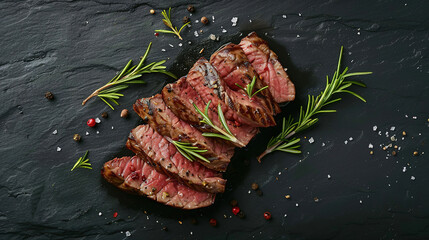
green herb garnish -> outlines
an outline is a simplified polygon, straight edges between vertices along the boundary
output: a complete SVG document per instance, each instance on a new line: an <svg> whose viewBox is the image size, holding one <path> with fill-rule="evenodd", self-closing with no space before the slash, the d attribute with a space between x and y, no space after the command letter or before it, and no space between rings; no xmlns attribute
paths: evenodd
<svg viewBox="0 0 429 240"><path fill-rule="evenodd" d="M141 59L138 65L131 66L132 64L132 60L130 60L120 73L117 75L105 85L95 91L82 102L83 106L90 99L95 96L97 96L109 106L114 111L114 107L107 100L117 105L120 105L116 100L125 95L118 92L129 87L127 84L142 84L146 82L142 80L138 80L143 74L148 73L162 73L167 75L173 78L178 79L175 75L170 72L166 71L166 66L161 65L167 61L163 60L158 62L153 62L147 65L143 65L149 53L152 43L150 42L144 55Z"/></svg>
<svg viewBox="0 0 429 240"><path fill-rule="evenodd" d="M170 7L167 14L166 10L163 10L162 13L164 19L162 20L167 27L171 29L172 30L155 30L155 32L165 33L169 33L177 35L180 40L183 40L180 34L180 33L184 27L190 23L190 22L185 23L178 31L177 27L174 27L171 21L171 7Z"/></svg>
<svg viewBox="0 0 429 240"><path fill-rule="evenodd" d="M199 121L206 124L210 126L220 133L221 134L215 133L208 133L206 132L202 134L203 136L210 137L215 137L231 141L243 147L245 146L245 144L241 142L233 135L228 127L224 116L220 104L218 104L218 111L219 121L221 122L222 126L224 129L217 127L211 120L208 115L209 106L211 103L211 99L206 105L204 113L193 103L193 105L195 109L203 118L203 119Z"/></svg>
<svg viewBox="0 0 429 240"><path fill-rule="evenodd" d="M199 149L198 147L194 146L190 143L177 141L172 140L169 138L167 138L168 141L172 143L181 154L183 156L189 160L189 161L194 162L196 159L197 158L208 163L210 163L210 161L208 159L198 153L203 153L209 151L205 149Z"/></svg>
<svg viewBox="0 0 429 240"><path fill-rule="evenodd" d="M292 153L302 153L299 149L298 151L300 139L298 138L290 138L294 135L314 125L319 119L312 116L322 113L332 113L337 111L335 110L323 110L321 109L328 105L340 101L341 98L330 100L333 95L337 93L348 93L358 98L366 103L365 99L356 93L346 89L354 85L365 87L367 86L362 83L354 81L344 81L347 77L372 74L372 72L365 72L347 73L348 69L347 66L340 75L340 68L343 50L343 47L341 47L337 68L330 83L327 75L327 82L324 91L316 97L311 95L308 96L308 101L306 111L304 111L302 105L301 107L298 121L294 122L293 118L290 115L287 121L283 117L283 125L281 133L277 136L272 138L269 142L265 151L257 158L260 163L262 159L266 155L274 151L280 151Z"/></svg>
<svg viewBox="0 0 429 240"><path fill-rule="evenodd" d="M91 164L91 163L87 162L90 160L86 158L88 154L89 151L87 150L83 157L80 157L71 170L72 171L76 168L83 168L92 169Z"/></svg>
<svg viewBox="0 0 429 240"><path fill-rule="evenodd" d="M268 86L265 86L255 92L253 92L255 83L256 83L256 76L254 76L250 84L247 84L246 87L244 87L236 83L237 86L245 91L249 97L249 99L250 99L258 93L263 90L268 88Z"/></svg>

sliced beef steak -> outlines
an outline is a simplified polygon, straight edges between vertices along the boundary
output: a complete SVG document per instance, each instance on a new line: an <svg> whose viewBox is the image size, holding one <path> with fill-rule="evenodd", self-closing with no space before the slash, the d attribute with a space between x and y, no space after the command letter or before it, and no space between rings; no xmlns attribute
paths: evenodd
<svg viewBox="0 0 429 240"><path fill-rule="evenodd" d="M161 203L178 208L189 209L193 209L210 206L214 203L215 195L207 192L200 192L190 188L167 176L155 170L145 159L138 156L128 157L116 158L105 163L101 171L103 176L107 181L124 190L129 192L147 196L149 198Z"/></svg>
<svg viewBox="0 0 429 240"><path fill-rule="evenodd" d="M201 132L186 122L178 118L165 104L160 93L150 98L144 98L136 101L134 105L134 109L143 119L147 118L150 126L163 136L167 136L174 140L184 142L191 143L198 148L207 150L207 152L200 154L210 161L210 164L202 160L198 159L200 162L208 167L221 171L225 171L234 153L234 147L217 138L207 138L203 136Z"/></svg>
<svg viewBox="0 0 429 240"><path fill-rule="evenodd" d="M254 68L261 78L269 87L269 89L274 99L278 103L285 102L294 100L295 96L295 88L289 77L280 63L277 56L269 47L266 41L258 37L256 33L252 32L246 37L242 39L239 45L243 50Z"/></svg>
<svg viewBox="0 0 429 240"><path fill-rule="evenodd" d="M201 116L194 110L193 103L200 109L205 109L205 104L201 97L191 85L186 81L186 77L183 77L176 82L166 85L162 91L163 100L172 112L181 119L189 123L193 126L204 132L217 132L209 126L200 123ZM246 146L252 138L258 133L258 129L247 125L241 125L231 121L227 120L228 127L234 136ZM216 126L222 128L217 112L209 110L209 117Z"/></svg>
<svg viewBox="0 0 429 240"><path fill-rule="evenodd" d="M129 138L127 142L127 147L141 157L145 157L147 160L152 162L157 170L167 175L177 179L179 181L195 189L214 193L223 192L225 188L226 180L221 178L221 174L213 170L209 169L197 162L191 162L180 154L177 150L175 146L155 131L148 125L140 125L131 131Z"/></svg>
<svg viewBox="0 0 429 240"><path fill-rule="evenodd" d="M219 75L231 90L246 94L246 92L242 89L251 83L253 78L255 78L254 92L266 86L266 85L259 77L244 52L239 45L230 43L223 47L212 55L209 62L215 67ZM252 97L251 101L255 101L268 110L270 114L275 114L280 112L280 109L278 105L273 99L269 90L266 89ZM239 84L242 88L238 86Z"/></svg>
<svg viewBox="0 0 429 240"><path fill-rule="evenodd" d="M226 86L224 82L219 76L215 68L205 59L201 58L196 62L187 75L187 82L198 92L205 104L211 101L211 105L210 106L212 110L217 111L218 104L220 104L226 119L240 123L256 127L266 127L275 125L275 121L272 115L265 109L255 102L251 102L246 95L233 91Z"/></svg>

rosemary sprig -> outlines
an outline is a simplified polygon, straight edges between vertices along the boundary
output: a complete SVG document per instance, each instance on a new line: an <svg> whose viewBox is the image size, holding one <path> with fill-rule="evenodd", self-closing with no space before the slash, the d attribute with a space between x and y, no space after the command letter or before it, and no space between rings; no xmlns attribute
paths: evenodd
<svg viewBox="0 0 429 240"><path fill-rule="evenodd" d="M206 132L202 134L203 136L210 137L216 137L230 141L231 141L243 147L246 145L240 141L233 135L228 127L224 116L220 104L218 104L218 111L219 121L220 121L223 128L223 129L216 126L211 120L208 115L209 106L211 103L211 101L209 101L206 106L204 112L204 114L193 102L193 105L196 111L201 115L203 119L199 121L206 124L210 126L220 133L221 134L215 133L208 133Z"/></svg>
<svg viewBox="0 0 429 240"><path fill-rule="evenodd" d="M278 136L271 138L267 146L267 149L257 158L260 163L261 159L266 155L274 151L280 151L292 153L302 153L298 150L300 139L298 138L290 138L294 135L314 125L318 120L318 118L313 116L322 113L332 113L337 111L321 109L330 104L340 101L342 98L336 98L331 100L332 96L337 93L348 93L358 98L364 102L366 102L366 100L358 94L347 89L353 85L364 87L366 87L366 85L362 83L354 81L345 81L346 77L372 74L372 72L365 72L347 73L348 69L347 67L340 73L341 62L343 50L343 47L341 47L339 58L336 71L335 71L331 81L329 81L329 77L326 76L327 80L325 89L321 94L316 97L309 94L306 110L304 111L302 105L301 107L298 121L294 122L294 120L290 115L287 121L284 117L282 130Z"/></svg>
<svg viewBox="0 0 429 240"><path fill-rule="evenodd" d="M171 33L177 35L180 40L183 40L180 34L180 33L184 27L190 23L190 22L185 23L178 31L177 27L174 27L171 21L171 7L170 7L167 14L166 10L163 10L162 13L164 19L162 20L167 27L171 29L172 30L155 30L155 32L166 33Z"/></svg>
<svg viewBox="0 0 429 240"><path fill-rule="evenodd" d="M72 171L76 168L83 168L92 169L91 164L91 163L87 162L90 160L86 158L88 154L89 151L87 150L83 157L80 157L71 170Z"/></svg>
<svg viewBox="0 0 429 240"><path fill-rule="evenodd" d="M146 82L142 80L137 80L145 73L162 73L167 75L173 78L178 79L175 75L170 72L166 71L166 66L162 65L167 61L163 60L158 62L153 62L147 65L143 65L149 53L152 43L150 42L143 57L140 60L139 64L132 66L132 60L130 60L119 74L118 74L111 80L105 85L96 90L82 102L83 106L90 99L95 96L97 96L109 106L114 111L114 107L109 102L109 101L119 106L117 100L124 95L118 92L124 89L128 88L128 84L142 84Z"/></svg>
<svg viewBox="0 0 429 240"><path fill-rule="evenodd" d="M247 84L245 88L237 83L234 85L238 85L237 86L245 91L249 97L249 99L250 99L258 93L263 90L268 88L268 86L265 86L255 92L253 92L255 83L256 83L256 76L254 76L251 82L252 83Z"/></svg>
<svg viewBox="0 0 429 240"><path fill-rule="evenodd" d="M168 141L172 143L181 154L183 156L189 160L189 161L194 162L196 159L197 158L208 163L210 163L210 161L208 159L198 153L203 153L209 151L205 149L199 149L198 147L194 146L190 143L185 142L175 141L169 138L167 138Z"/></svg>

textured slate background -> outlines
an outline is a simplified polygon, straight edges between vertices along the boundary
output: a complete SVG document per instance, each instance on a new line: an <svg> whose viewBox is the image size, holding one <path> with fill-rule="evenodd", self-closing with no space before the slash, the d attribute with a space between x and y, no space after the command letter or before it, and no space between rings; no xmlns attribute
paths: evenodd
<svg viewBox="0 0 429 240"><path fill-rule="evenodd" d="M207 27L195 22L184 33L183 47L177 46L181 41L170 35L153 36L154 29L164 28L159 11L172 6L174 23L180 23L182 17L190 14L186 11L187 1L155 1L146 3L138 1L0 1L0 27L0 152L2 166L0 170L0 239L124 239L128 230L131 234L130 239L421 239L429 239L428 146L429 61L428 56L429 25L427 1L233 1L204 1L193 2L197 11L191 18L193 22L203 16L216 18ZM140 122L134 112L128 120L120 119L118 110L113 112L97 98L83 107L79 104L87 95L110 79L131 58L137 59L151 40L154 44L148 60L170 59L167 63L176 74L183 74L197 58L202 47L206 47L203 55L207 56L223 43L254 30L267 39L280 58L297 87L297 100L283 108L284 112L296 114L299 105L305 103L307 94L315 94L323 89L326 74L333 75L341 44L345 46L344 63L354 71L374 71L373 76L357 78L368 85L368 89L355 89L369 101L365 104L347 95L335 107L339 113L322 116L318 126L306 132L301 155L275 153L265 158L262 164L257 163L255 157L278 128L264 129L247 148L238 151L226 175L228 181L227 192L218 196L214 206L196 211L183 211L163 206L144 198L123 193L106 183L101 177L98 170L105 161L125 153L124 146L128 132ZM126 90L119 109L131 107L135 99L156 94L169 79L161 75L146 75L147 84ZM400 135L403 130L409 134L395 143L402 148L395 157L380 149L380 144L389 144L390 135ZM74 163L86 150L90 150L89 158L95 170L80 169L69 172ZM231 215L230 199L237 199L247 218L243 220ZM111 115L94 129L89 129L85 123L88 118L99 117L104 110ZM258 182L265 195L258 197L254 192L248 193L252 182ZM55 98L54 102L44 99L45 91L53 91ZM82 134L84 140L78 144L71 139L74 133ZM263 211L272 211L273 219L268 222L262 217ZM220 36L220 43L207 40L210 33ZM207 223L213 216L220 225L215 229ZM238 27L231 27L231 17L239 17ZM428 153L415 157L411 155L414 150ZM374 155L369 155L369 143L374 144ZM201 29L203 33L197 38L192 33ZM149 15L150 8L158 10L156 15ZM191 218L197 218L198 225L191 225ZM316 140L312 145L307 142L310 136ZM168 233L161 230L162 226L168 226ZM292 195L290 200L284 199L286 194ZM118 218L113 218L113 212L118 212ZM378 128L375 133L372 129L375 124Z"/></svg>

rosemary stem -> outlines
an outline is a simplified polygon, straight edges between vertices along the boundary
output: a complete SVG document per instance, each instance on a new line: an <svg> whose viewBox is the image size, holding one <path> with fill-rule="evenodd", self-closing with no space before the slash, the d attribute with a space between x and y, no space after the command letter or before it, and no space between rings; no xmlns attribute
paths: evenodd
<svg viewBox="0 0 429 240"><path fill-rule="evenodd" d="M115 84L109 83L105 85L96 90L90 95L82 102L82 106L86 104L86 102L92 98L93 97L97 96L99 93L101 91L107 88L112 86L113 85Z"/></svg>
<svg viewBox="0 0 429 240"><path fill-rule="evenodd" d="M284 142L279 142L277 143L271 147L267 148L264 152L257 157L258 162L261 163L262 158L266 155L270 153L282 143ZM291 137L297 133L294 131L293 131L287 135L284 139L287 139Z"/></svg>
<svg viewBox="0 0 429 240"><path fill-rule="evenodd" d="M213 128L222 134L226 136L229 136L230 137L230 141L234 142L235 143L236 143L242 147L245 147L246 145L237 139L235 136L225 132L224 130L220 128L215 125L213 125Z"/></svg>

